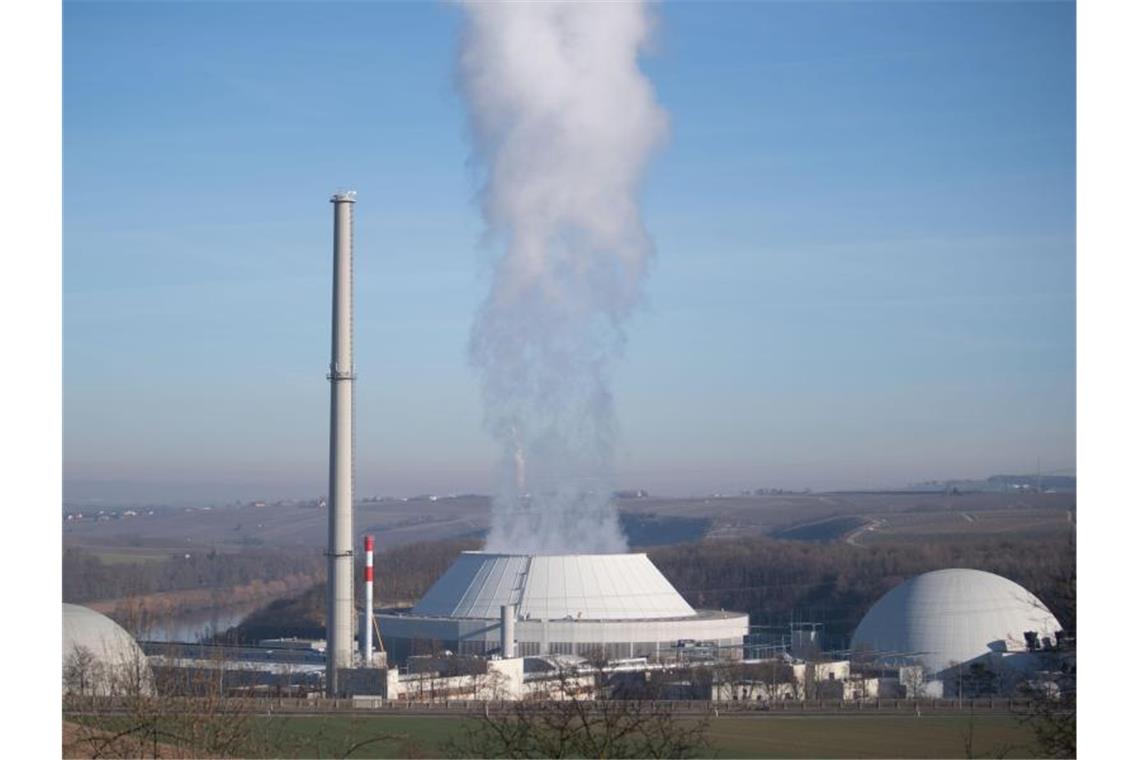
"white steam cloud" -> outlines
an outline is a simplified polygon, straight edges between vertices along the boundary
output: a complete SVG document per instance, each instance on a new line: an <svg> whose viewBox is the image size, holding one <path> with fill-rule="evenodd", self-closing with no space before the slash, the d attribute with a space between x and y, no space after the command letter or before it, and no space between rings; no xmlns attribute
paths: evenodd
<svg viewBox="0 0 1140 760"><path fill-rule="evenodd" d="M467 21L459 62L462 89L468 104L477 157L486 173L481 199L490 237L506 247L495 266L493 284L472 328L471 360L481 377L487 428L502 447L501 468L487 550L533 553L607 553L627 550L612 500L612 458L615 424L610 385L611 367L622 348L623 324L638 301L651 247L639 213L638 190L647 162L666 132L667 119L637 61L650 33L651 20L645 3L463 2Z"/></svg>

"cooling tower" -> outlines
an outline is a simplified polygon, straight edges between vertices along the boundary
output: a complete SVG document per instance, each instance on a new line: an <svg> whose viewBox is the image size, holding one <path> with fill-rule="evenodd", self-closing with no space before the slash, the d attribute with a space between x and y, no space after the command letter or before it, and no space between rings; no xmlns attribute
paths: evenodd
<svg viewBox="0 0 1140 760"><path fill-rule="evenodd" d="M447 649L462 654L490 655L513 648L516 656L571 655L612 660L636 657L671 660L682 646L701 645L724 659L741 657L744 637L748 632L748 614L693 609L644 554L528 555L464 552L413 608L400 611L390 610L379 616L383 638L393 660L400 661L426 648ZM504 620L504 606L513 612L513 620Z"/></svg>

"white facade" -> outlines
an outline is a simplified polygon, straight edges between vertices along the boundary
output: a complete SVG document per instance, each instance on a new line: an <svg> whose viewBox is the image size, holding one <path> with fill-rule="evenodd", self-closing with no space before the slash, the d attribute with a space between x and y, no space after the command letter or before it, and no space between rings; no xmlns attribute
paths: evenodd
<svg viewBox="0 0 1140 760"><path fill-rule="evenodd" d="M905 696L904 690L899 683L898 679L881 677L869 677L865 678L854 678L843 683L843 699L850 701L877 699L897 699Z"/></svg>
<svg viewBox="0 0 1140 760"><path fill-rule="evenodd" d="M526 696L524 681L524 670L522 657L502 660L488 660L486 673L451 676L442 676L437 673L399 674L396 667L388 670L386 699L391 700L428 701L447 699L466 699L479 701L496 700L518 700Z"/></svg>
<svg viewBox="0 0 1140 760"><path fill-rule="evenodd" d="M852 648L869 648L881 661L897 663L916 662L922 664L930 675L937 674L954 665L966 664L990 657L991 653L1022 652L1026 650L1024 632L1035 631L1041 641L1053 640L1061 626L1041 601L1018 584L995 574L971 569L948 569L927 573L910 579L885 594L866 614L853 635Z"/></svg>
<svg viewBox="0 0 1140 760"><path fill-rule="evenodd" d="M720 648L724 656L740 657L749 616L740 613L693 610L644 554L538 556L465 552L410 611L381 614L379 620L382 638L397 662L410 654L446 648L461 654L490 654L500 650L503 606L512 605L515 611L514 638L517 656L561 655L602 656L610 660L634 657L665 658L674 656L679 641L703 642Z"/></svg>

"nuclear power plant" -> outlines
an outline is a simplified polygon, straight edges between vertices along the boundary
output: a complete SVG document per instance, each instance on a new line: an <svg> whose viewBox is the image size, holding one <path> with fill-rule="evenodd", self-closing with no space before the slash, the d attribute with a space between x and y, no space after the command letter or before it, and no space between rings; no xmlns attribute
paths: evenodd
<svg viewBox="0 0 1140 760"><path fill-rule="evenodd" d="M148 691L160 676L167 684L200 676L235 693L369 698L384 701L495 700L566 696L566 690L590 698L652 694L656 698L773 704L809 700L868 700L957 697L979 693L1010 693L1028 680L1056 682L1076 674L1072 641L1046 606L1020 585L992 573L960 568L934 571L911 578L889 591L866 613L848 646L824 651L811 625L792 626L774 637L769 627L751 626L748 613L694 608L644 553L464 551L414 605L374 610L374 581L374 536L362 536L363 604L358 612L354 598L355 551L353 523L354 459L353 232L355 192L333 194L332 321L331 328L326 640L281 638L250 644L139 642L106 617L85 608L64 605L64 677L68 694L112 694ZM525 490L525 452L514 444L516 491Z"/></svg>
<svg viewBox="0 0 1140 760"><path fill-rule="evenodd" d="M327 695L370 694L390 699L407 698L429 680L432 694L481 693L467 675L448 675L450 658L481 662L484 673L493 671L508 688L497 697L531 694L547 673L564 667L636 670L644 675L678 666L715 667L718 663L752 661L762 652L789 666L799 687L780 693L853 698L907 695L941 696L954 668L979 664L1033 670L1044 650L1059 651L1060 626L1040 601L1014 583L989 573L960 569L928 573L896 587L867 613L851 644L869 653L873 678L862 672L853 691L852 663L841 656L801 662L806 632L793 630L783 646L760 646L745 612L694 609L643 553L539 554L465 551L413 607L373 610L373 537L364 537L364 606L354 627L352 502L353 496L353 215L355 192L333 195L333 286L329 472L328 603L324 685ZM745 688L731 681L716 683L702 698L775 698L772 689ZM516 490L523 493L525 452L513 436ZM359 655L354 657L353 628L359 630Z"/></svg>
<svg viewBox="0 0 1140 760"><path fill-rule="evenodd" d="M411 655L426 653L429 642L441 642L444 650L506 660L552 655L612 660L675 657L679 647L702 646L715 651L717 658L741 659L748 630L747 614L693 609L644 554L520 555L465 552L411 610L388 610L375 617L372 608L372 537L365 537L365 608L360 618L360 659L354 659L353 540L354 419L353 302L353 212L357 194L348 190L333 194L333 254L330 431L329 465L328 598L325 684L328 696L338 696L354 686L341 683L342 674L354 683L360 680L350 671L374 667L372 633L378 625L386 660L401 664Z"/></svg>
<svg viewBox="0 0 1140 760"><path fill-rule="evenodd" d="M333 262L329 482L327 642L325 648L325 692L331 697L362 693L404 699L429 677L432 694L474 689L469 675L446 675L448 657L479 661L509 686L506 696L531 694L544 673L563 668L632 668L645 674L685 663L699 667L754 659L761 650L745 612L694 609L643 553L538 554L464 551L413 607L373 611L373 537L364 537L364 606L358 619L354 610L353 493L354 462L353 229L354 191L333 194ZM894 589L874 606L856 630L852 646L870 652L874 678L860 677L858 694L843 685L851 682L851 661L840 658L796 665L805 641L804 631L791 631L788 646L766 649L769 657L778 650L801 685L798 693L845 698L907 694L941 696L954 668L982 663L998 667L1016 663L1021 671L1037 667L1041 650L1059 650L1060 626L1040 601L1011 581L981 571L954 569L918 576ZM512 437L517 492L525 491L524 457L516 432ZM723 682L701 698L741 698L740 684ZM778 695L749 687L746 693L769 699ZM359 655L354 656L353 628L359 631Z"/></svg>

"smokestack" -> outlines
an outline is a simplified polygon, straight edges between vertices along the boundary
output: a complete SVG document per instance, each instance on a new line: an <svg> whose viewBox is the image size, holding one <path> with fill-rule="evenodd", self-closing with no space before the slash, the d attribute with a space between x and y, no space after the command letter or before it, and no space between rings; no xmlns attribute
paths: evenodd
<svg viewBox="0 0 1140 760"><path fill-rule="evenodd" d="M328 378L331 384L330 439L328 567L327 661L326 684L329 697L338 694L337 669L352 667L353 570L352 519L354 474L353 463L353 394L354 370L352 346L353 231L352 227L355 191L334 194L330 200L334 204L332 354Z"/></svg>
<svg viewBox="0 0 1140 760"><path fill-rule="evenodd" d="M373 659L372 623L373 619L373 581L374 577L373 564L374 538L367 534L364 538L365 564L364 569L364 592L365 596L364 605L363 627L361 639L362 645L362 653L365 667L371 667Z"/></svg>
<svg viewBox="0 0 1140 760"><path fill-rule="evenodd" d="M515 609L514 605L501 605L500 652L503 659L515 658Z"/></svg>

